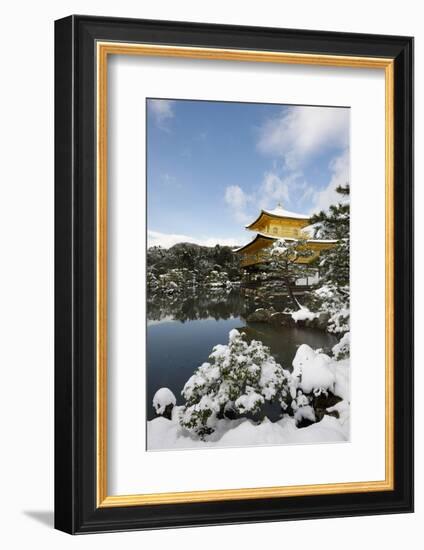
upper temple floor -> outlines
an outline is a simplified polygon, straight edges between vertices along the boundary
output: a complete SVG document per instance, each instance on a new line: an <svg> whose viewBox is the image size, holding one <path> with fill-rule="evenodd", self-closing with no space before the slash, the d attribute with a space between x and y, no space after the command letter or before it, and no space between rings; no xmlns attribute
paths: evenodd
<svg viewBox="0 0 424 550"><path fill-rule="evenodd" d="M308 238L308 233L302 230L310 224L309 216L308 216L284 210L280 204L273 210L262 210L256 220L246 226L247 229L273 237L285 237L302 239L303 238Z"/></svg>

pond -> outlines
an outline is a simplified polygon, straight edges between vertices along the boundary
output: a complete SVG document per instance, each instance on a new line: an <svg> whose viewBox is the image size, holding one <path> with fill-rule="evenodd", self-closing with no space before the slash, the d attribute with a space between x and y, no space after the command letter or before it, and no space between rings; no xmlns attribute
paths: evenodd
<svg viewBox="0 0 424 550"><path fill-rule="evenodd" d="M254 306L245 298L239 290L229 292L221 291L186 294L173 297L153 297L147 303L147 416L149 420L155 417L152 401L155 393L160 387L167 387L172 390L177 399L177 404L182 404L181 390L196 368L206 361L214 345L228 343L228 332L235 328L245 333L248 341L252 339L259 340L269 347L276 360L285 368L291 370L291 364L298 346L305 342L313 348L331 348L337 341L336 337L326 332L315 329L295 327L278 327L263 323L249 323L245 319Z"/></svg>

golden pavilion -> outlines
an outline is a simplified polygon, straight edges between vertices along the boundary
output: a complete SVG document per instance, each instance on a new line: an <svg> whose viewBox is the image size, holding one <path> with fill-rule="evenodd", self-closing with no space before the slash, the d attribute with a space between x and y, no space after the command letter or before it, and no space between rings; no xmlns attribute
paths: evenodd
<svg viewBox="0 0 424 550"><path fill-rule="evenodd" d="M333 247L337 240L331 240L317 239L312 236L313 231L310 224L310 218L309 216L288 211L283 208L280 203L276 208L272 210L268 210L262 209L258 217L251 223L244 227L249 230L257 232L255 238L247 244L235 250L241 257L241 267L246 268L269 262L269 250L266 250L278 239L283 238L287 240L305 240L305 245L314 253L306 257L300 257L297 263L310 263L319 255L321 251Z"/></svg>

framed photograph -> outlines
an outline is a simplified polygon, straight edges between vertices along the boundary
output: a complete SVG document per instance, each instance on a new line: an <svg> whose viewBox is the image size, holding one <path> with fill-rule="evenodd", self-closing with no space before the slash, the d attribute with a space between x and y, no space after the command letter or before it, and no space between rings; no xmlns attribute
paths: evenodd
<svg viewBox="0 0 424 550"><path fill-rule="evenodd" d="M408 512L413 511L413 38L404 37L77 16L70 16L55 23L55 527L72 534L79 533Z"/></svg>

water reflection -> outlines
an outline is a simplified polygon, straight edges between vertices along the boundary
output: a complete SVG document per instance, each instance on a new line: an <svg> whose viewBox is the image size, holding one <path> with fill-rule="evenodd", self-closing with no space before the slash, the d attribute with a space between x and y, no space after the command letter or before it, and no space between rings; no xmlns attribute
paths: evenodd
<svg viewBox="0 0 424 550"><path fill-rule="evenodd" d="M205 319L223 320L246 315L249 310L249 302L244 300L239 290L228 290L221 289L215 290L194 290L190 293L181 294L169 296L165 294L151 295L147 302L147 317L149 321L160 321L164 319L173 319L181 322Z"/></svg>

